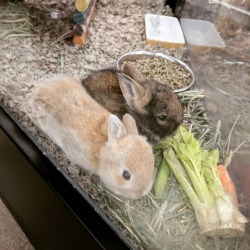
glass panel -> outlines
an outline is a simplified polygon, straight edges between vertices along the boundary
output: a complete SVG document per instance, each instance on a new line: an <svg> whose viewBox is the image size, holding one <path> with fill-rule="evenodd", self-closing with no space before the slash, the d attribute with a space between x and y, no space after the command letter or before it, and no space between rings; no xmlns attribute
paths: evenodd
<svg viewBox="0 0 250 250"><path fill-rule="evenodd" d="M191 68L193 73L186 72L187 83L191 88L179 87L186 90L181 92L175 90L184 107L184 121L204 147L221 146L226 140L229 146L225 148L228 154L244 142L234 155L228 170L235 184L239 202L239 209L249 220L250 216L250 103L250 15L250 2L242 0L194 0L164 1L160 0L146 1L136 0L124 1L98 0L90 22L85 23L87 15L75 11L74 1L26 1L17 2L7 1L2 7L3 11L0 22L1 32L0 51L3 73L1 73L0 94L1 104L5 105L17 119L17 123L25 127L29 132L30 139L41 146L41 152L52 157L61 168L65 175L77 188L84 198L88 197L89 201L107 222L125 241L132 242L135 247L146 249L241 249L249 247L250 231L248 225L244 237L240 239L213 239L202 236L193 209L172 173L163 199L156 199L153 191L139 200L126 200L106 190L96 175L89 174L70 162L60 148L38 128L35 121L29 119L30 110L27 104L33 87L45 80L59 74L65 74L81 79L98 70L117 66L118 58L128 52L142 50L157 53L157 57L165 58L187 69ZM168 39L164 41L155 41L154 38L146 39L145 14L161 15L178 18L185 40L184 46L182 39L171 40L167 35L174 35L174 23L168 26L167 34L159 35L157 39ZM154 32L164 33L165 21L151 20ZM176 79L175 68L168 63L167 75ZM73 46L72 35L80 36L81 46ZM75 24L80 25L80 29L73 29ZM187 81L195 79L194 85ZM73 30L78 33L71 34ZM162 57L159 53L167 55ZM158 23L162 26L157 28Z"/></svg>

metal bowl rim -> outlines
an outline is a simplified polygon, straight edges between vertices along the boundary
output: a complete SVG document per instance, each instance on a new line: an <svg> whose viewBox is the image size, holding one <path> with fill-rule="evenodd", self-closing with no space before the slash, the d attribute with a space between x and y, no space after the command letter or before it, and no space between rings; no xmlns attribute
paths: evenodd
<svg viewBox="0 0 250 250"><path fill-rule="evenodd" d="M117 65L116 65L118 70L121 70L121 64L124 59L135 56L143 56L160 57L164 59L168 60L174 63L178 64L183 67L189 72L191 76L191 80L190 84L184 87L179 89L173 90L173 92L177 93L182 92L188 89L193 85L195 81L195 77L193 72L192 70L187 64L180 60L176 58L166 54L160 52L156 52L144 50L139 50L135 51L131 51L124 54L119 57L117 61Z"/></svg>

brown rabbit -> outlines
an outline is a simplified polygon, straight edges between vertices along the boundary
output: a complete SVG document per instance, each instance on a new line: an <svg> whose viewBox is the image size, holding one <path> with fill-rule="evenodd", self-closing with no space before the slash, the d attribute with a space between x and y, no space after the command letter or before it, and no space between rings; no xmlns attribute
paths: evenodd
<svg viewBox="0 0 250 250"><path fill-rule="evenodd" d="M83 89L80 82L68 77L63 77L52 79L43 84L38 85L31 93L28 103L31 110L30 116L35 122L65 153L69 160L83 168L97 174L108 189L117 194L132 199L138 198L148 193L152 186L154 179L154 159L152 148L143 136L139 135L136 126L135 121L131 116L127 114L123 116L122 121L117 117L106 110L92 98Z"/></svg>
<svg viewBox="0 0 250 250"><path fill-rule="evenodd" d="M183 117L183 111L182 106L177 96L169 86L160 83L152 79L144 79L143 75L131 64L125 64L122 72L112 69L106 69L92 73L86 78L82 80L82 84L88 93L103 106L112 113L116 114L120 117L126 113L132 115L135 120L140 134L145 135L151 144L155 144L166 137L172 134L178 127L182 121Z"/></svg>

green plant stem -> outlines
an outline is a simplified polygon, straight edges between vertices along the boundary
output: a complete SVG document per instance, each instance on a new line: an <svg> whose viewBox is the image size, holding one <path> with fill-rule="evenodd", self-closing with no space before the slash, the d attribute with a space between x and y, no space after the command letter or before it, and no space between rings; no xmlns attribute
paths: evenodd
<svg viewBox="0 0 250 250"><path fill-rule="evenodd" d="M170 169L165 159L163 158L158 171L157 174L154 185L154 189L155 197L160 198L162 198L163 194L165 190L168 178L170 173Z"/></svg>
<svg viewBox="0 0 250 250"><path fill-rule="evenodd" d="M174 174L176 178L179 182L186 194L189 198L191 203L195 210L201 203L195 192L187 179L183 174L184 170L183 167L178 159L175 154L175 153L172 148L171 148L164 150L164 154L163 152L164 157L170 168Z"/></svg>
<svg viewBox="0 0 250 250"><path fill-rule="evenodd" d="M195 191L199 199L202 203L208 204L209 202L207 198L206 194L203 189L202 186L201 181L202 183L200 175L196 175L198 174L192 170L189 165L186 161L181 161L185 168L192 183Z"/></svg>

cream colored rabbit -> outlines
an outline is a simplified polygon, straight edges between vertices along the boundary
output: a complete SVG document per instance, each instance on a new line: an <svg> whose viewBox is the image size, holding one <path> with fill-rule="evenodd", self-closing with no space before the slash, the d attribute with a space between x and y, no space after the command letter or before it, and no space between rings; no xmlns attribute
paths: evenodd
<svg viewBox="0 0 250 250"><path fill-rule="evenodd" d="M29 103L31 110L31 116L34 121L66 154L70 161L78 165L82 168L93 172L98 175L107 188L113 192L124 197L133 199L138 198L148 193L152 186L154 178L154 160L152 148L147 142L145 137L138 135L137 127L133 118L127 114L123 116L122 121L116 116L110 113L88 95L79 82L69 77L62 77L50 80L47 83L41 84L32 91Z"/></svg>

